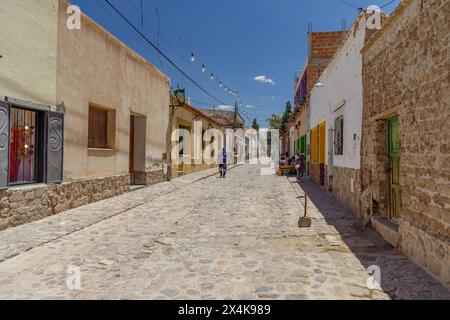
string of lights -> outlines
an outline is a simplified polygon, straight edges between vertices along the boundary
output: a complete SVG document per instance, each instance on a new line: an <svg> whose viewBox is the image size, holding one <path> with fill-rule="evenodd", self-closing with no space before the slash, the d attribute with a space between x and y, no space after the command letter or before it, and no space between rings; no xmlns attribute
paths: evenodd
<svg viewBox="0 0 450 320"><path fill-rule="evenodd" d="M203 92L209 96L216 101L224 105L227 105L225 103L215 96L208 91L191 77L184 71L171 59L161 50L142 32L118 9L108 0L104 0L116 13L141 37L155 50L157 51L160 56L161 56L170 64L176 69L187 79L191 82Z"/></svg>
<svg viewBox="0 0 450 320"><path fill-rule="evenodd" d="M162 40L172 49L179 55L183 58L182 54L177 51L165 38L161 37ZM221 106L228 109L234 112L234 108L228 105L225 105L222 101ZM183 78L179 78L179 80L184 84L182 85L186 87L189 85L188 84ZM100 5L103 9L107 11L103 4L101 3L97 0L95 0L96 3ZM131 2L128 1L128 2L134 10L138 13L139 13L137 8L133 6ZM110 14L114 19L120 23L124 22L119 20L118 20L114 15ZM175 71L181 74L182 76L182 73L181 73L171 65L167 65L172 68ZM213 103L200 103L209 106L214 105ZM147 23L151 25L151 22L149 21L144 17L143 20L147 22ZM190 64L185 58L184 60ZM191 101L195 102L197 101L193 100Z"/></svg>
<svg viewBox="0 0 450 320"><path fill-rule="evenodd" d="M202 62L194 52L191 49L189 59L192 66L196 64L202 67L200 68L201 72L207 74L210 80L215 80L218 86L223 89L228 93L233 96L239 101L241 100L240 94L236 91L231 89L231 87L227 85L223 81L218 78L214 72L206 72L207 68L206 63ZM162 40L175 52L181 57L184 62L189 63L185 55L181 53L172 45L165 38L161 37ZM131 0L127 0L127 3L135 10L137 14L141 14L140 10L135 6ZM144 17L142 19L155 29L154 25ZM188 50L189 50L186 44L182 41L183 46ZM181 40L183 39L177 34L175 35Z"/></svg>

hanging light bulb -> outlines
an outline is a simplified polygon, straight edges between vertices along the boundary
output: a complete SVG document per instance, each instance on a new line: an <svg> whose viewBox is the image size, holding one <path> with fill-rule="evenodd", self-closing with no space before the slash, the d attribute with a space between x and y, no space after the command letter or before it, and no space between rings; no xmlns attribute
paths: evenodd
<svg viewBox="0 0 450 320"><path fill-rule="evenodd" d="M220 87L223 87L223 85L221 81L220 83Z"/></svg>
<svg viewBox="0 0 450 320"><path fill-rule="evenodd" d="M211 75L210 79L213 80L214 80L214 76L212 72Z"/></svg>
<svg viewBox="0 0 450 320"><path fill-rule="evenodd" d="M205 72L206 71L206 67L203 63L202 68L202 72Z"/></svg>
<svg viewBox="0 0 450 320"><path fill-rule="evenodd" d="M224 90L227 92L228 91L228 87L227 89L226 85Z"/></svg>
<svg viewBox="0 0 450 320"><path fill-rule="evenodd" d="M196 59L194 53L192 53L191 56L191 62L195 62Z"/></svg>

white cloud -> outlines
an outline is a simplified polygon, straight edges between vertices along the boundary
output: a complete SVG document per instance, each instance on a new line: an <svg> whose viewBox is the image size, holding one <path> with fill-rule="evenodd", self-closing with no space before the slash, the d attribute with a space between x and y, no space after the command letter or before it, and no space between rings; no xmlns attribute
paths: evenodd
<svg viewBox="0 0 450 320"><path fill-rule="evenodd" d="M221 105L219 106L217 106L216 109L219 110L233 111L234 109L234 107L233 106Z"/></svg>
<svg viewBox="0 0 450 320"><path fill-rule="evenodd" d="M244 108L249 109L254 109L257 108L253 105L245 105Z"/></svg>
<svg viewBox="0 0 450 320"><path fill-rule="evenodd" d="M257 81L264 83L266 83L270 84L275 85L275 83L272 79L265 77L267 76L262 75L260 76L258 76L254 77L254 80Z"/></svg>

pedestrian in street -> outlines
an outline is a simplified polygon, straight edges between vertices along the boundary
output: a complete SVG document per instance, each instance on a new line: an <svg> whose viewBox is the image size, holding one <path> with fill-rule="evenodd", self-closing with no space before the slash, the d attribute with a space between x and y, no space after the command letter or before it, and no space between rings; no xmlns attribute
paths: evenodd
<svg viewBox="0 0 450 320"><path fill-rule="evenodd" d="M221 151L218 158L219 168L220 178L224 178L226 177L228 158L229 160L228 154L225 148L223 148L222 153Z"/></svg>
<svg viewBox="0 0 450 320"><path fill-rule="evenodd" d="M297 181L301 181L303 177L304 173L304 169L305 157L303 153L297 153L295 161L296 162L296 166L295 166L297 173Z"/></svg>

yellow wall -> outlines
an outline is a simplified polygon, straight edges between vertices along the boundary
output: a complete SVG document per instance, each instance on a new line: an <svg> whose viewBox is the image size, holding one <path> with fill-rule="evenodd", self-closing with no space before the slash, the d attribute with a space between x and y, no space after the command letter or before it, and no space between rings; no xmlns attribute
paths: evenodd
<svg viewBox="0 0 450 320"><path fill-rule="evenodd" d="M319 163L321 164L325 164L326 160L326 122L324 122L319 125Z"/></svg>
<svg viewBox="0 0 450 320"><path fill-rule="evenodd" d="M317 152L318 148L317 137L318 139L318 128L316 127L312 129L311 136L311 159L312 163L316 164L318 160Z"/></svg>
<svg viewBox="0 0 450 320"><path fill-rule="evenodd" d="M191 128L190 129L192 137L194 133L194 121L202 121L202 130L207 130L211 125L211 128L221 129L219 125L207 118L196 115L193 111L187 108L183 107L184 108L179 108L174 112L172 131L180 128L180 126ZM174 163L172 166L172 177L175 177L203 170L214 167L214 165L201 164L188 164L178 165ZM193 158L194 152L194 147L193 143L189 142L187 144L187 149L189 149ZM176 142L171 144L173 148ZM214 155L217 156L217 153Z"/></svg>
<svg viewBox="0 0 450 320"><path fill-rule="evenodd" d="M5 95L11 97L47 105L57 105L56 94L56 66L58 22L58 0L0 0L0 54L4 57L0 58L0 99L4 99Z"/></svg>
<svg viewBox="0 0 450 320"><path fill-rule="evenodd" d="M311 159L312 163L317 164L326 164L326 120L311 130Z"/></svg>

